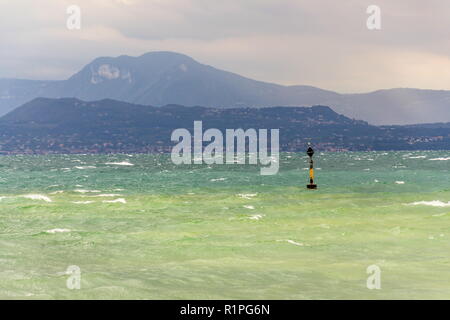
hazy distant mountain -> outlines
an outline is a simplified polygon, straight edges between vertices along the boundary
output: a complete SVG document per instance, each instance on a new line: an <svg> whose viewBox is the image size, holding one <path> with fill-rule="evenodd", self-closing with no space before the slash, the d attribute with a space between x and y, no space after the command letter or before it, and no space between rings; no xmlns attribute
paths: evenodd
<svg viewBox="0 0 450 320"><path fill-rule="evenodd" d="M39 96L48 96L48 85L50 84L57 83L57 81L54 82L50 81L36 81L32 80L12 79L0 79L0 116L10 111L16 107Z"/></svg>
<svg viewBox="0 0 450 320"><path fill-rule="evenodd" d="M440 90L427 90L402 88L397 89L381 90L369 93L359 94L349 94L341 95L337 101L330 101L328 105L332 105L335 110L350 117L366 120L373 124L413 124L417 123L450 122L450 91Z"/></svg>
<svg viewBox="0 0 450 320"><path fill-rule="evenodd" d="M172 131L177 128L186 128L192 131L194 120L203 120L203 129L218 128L223 132L230 128L280 129L280 146L283 151L304 151L307 142L312 142L318 150L403 150L426 149L450 149L450 124L434 124L407 126L373 126L363 121L354 120L334 112L331 108L324 106L302 107L230 108L187 107L176 105L157 107L132 104L108 99L91 102L86 102L73 98L56 99L38 98L29 102L0 118L0 153L105 153L128 152L169 152L175 143L170 140Z"/></svg>
<svg viewBox="0 0 450 320"><path fill-rule="evenodd" d="M384 90L363 94L340 94L309 86L285 86L257 81L201 64L189 57L181 54L169 52L151 52L138 57L122 56L114 58L108 57L97 58L69 79L60 81L39 81L0 79L0 115L4 114L16 107L36 97L48 97L52 98L73 97L90 101L108 98L133 103L160 106L168 104L197 105L212 107L263 107L279 105L294 106L329 105L338 112L353 118L362 119L374 124L400 124L445 121L450 121L450 91L441 91L410 89L398 89Z"/></svg>

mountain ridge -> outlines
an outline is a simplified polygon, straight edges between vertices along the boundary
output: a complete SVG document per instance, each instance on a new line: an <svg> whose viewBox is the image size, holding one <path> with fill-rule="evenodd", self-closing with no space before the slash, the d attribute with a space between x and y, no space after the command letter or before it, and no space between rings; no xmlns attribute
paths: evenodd
<svg viewBox="0 0 450 320"><path fill-rule="evenodd" d="M310 86L300 85L285 86L251 79L232 72L221 70L198 62L187 55L165 51L148 52L136 57L125 55L114 57L98 57L85 66L66 80L53 80L49 81L14 79L0 79L0 115L5 114L22 104L37 97L59 98L64 97L76 97L83 100L91 101L106 98L132 103L159 106L168 104L193 105L228 108L241 107L270 107L275 105L296 106L328 105L338 112L352 118L363 119L373 124L409 124L427 122L450 121L450 91L406 88L382 89L366 93L343 94Z"/></svg>

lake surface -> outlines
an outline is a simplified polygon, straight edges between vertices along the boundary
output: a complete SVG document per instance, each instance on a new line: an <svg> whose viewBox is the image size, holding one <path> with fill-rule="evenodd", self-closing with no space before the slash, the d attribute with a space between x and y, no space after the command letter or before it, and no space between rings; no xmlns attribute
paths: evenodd
<svg viewBox="0 0 450 320"><path fill-rule="evenodd" d="M315 153L317 190L307 190L305 186L308 180L307 158L304 154L286 153L281 154L279 174L272 176L261 176L257 165L204 165L174 166L169 155L88 155L0 156L0 298L13 299L342 299L450 299L450 152L410 152ZM368 290L366 268L376 264L381 270L381 290ZM67 267L75 265L81 270L81 290L67 289Z"/></svg>

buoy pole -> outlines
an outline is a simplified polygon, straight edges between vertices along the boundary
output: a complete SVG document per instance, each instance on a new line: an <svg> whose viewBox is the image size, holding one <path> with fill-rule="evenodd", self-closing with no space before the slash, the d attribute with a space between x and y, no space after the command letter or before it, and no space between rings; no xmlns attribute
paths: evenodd
<svg viewBox="0 0 450 320"><path fill-rule="evenodd" d="M308 146L307 155L308 155L310 159L309 176L309 184L307 184L307 189L317 189L317 185L315 184L314 183L314 172L313 161L312 157L314 153L314 151L309 143Z"/></svg>

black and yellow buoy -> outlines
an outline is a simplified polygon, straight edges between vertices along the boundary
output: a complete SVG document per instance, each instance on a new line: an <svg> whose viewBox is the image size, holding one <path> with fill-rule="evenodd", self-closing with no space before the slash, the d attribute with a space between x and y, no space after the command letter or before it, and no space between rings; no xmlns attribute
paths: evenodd
<svg viewBox="0 0 450 320"><path fill-rule="evenodd" d="M309 178L309 184L307 184L307 189L317 189L317 185L315 184L314 183L314 172L312 156L313 156L314 152L314 151L309 143L308 145L307 154L310 158Z"/></svg>

